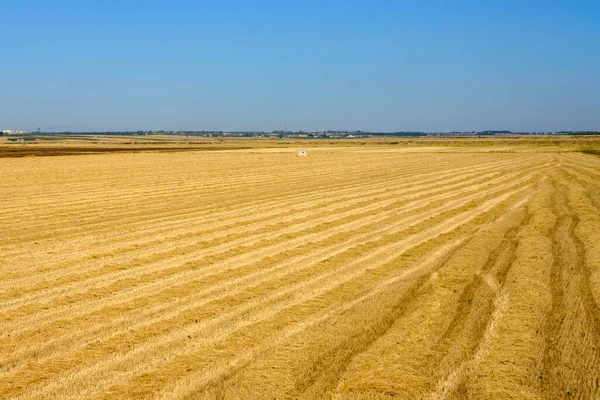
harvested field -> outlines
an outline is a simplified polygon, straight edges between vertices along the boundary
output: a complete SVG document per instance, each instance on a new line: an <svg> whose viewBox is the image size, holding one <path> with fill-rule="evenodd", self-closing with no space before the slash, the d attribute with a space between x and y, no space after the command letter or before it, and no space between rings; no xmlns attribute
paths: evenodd
<svg viewBox="0 0 600 400"><path fill-rule="evenodd" d="M20 145L0 146L0 158L7 158L60 156L81 155L87 155L105 153L124 153L147 152L158 152L165 153L169 152L196 151L206 151L229 150L243 149L246 147L238 146L234 147L216 146L188 146L166 145L161 146L151 145L125 146L124 145L110 146L103 145L75 146L44 146L28 144L29 145Z"/></svg>
<svg viewBox="0 0 600 400"><path fill-rule="evenodd" d="M431 399L596 398L600 396L600 158L595 155L533 148L400 148L368 146L309 148L309 157L296 157L296 148L285 148L159 153L121 153L0 159L3 208L0 222L0 399L164 399L426 398Z"/></svg>

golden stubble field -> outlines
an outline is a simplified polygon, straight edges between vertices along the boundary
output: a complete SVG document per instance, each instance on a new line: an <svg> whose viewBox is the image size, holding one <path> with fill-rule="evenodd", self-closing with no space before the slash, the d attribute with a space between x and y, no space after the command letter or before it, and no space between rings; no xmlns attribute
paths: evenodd
<svg viewBox="0 0 600 400"><path fill-rule="evenodd" d="M164 153L134 153L0 159L2 210L0 222L0 399L190 399L201 398L256 399L327 398L519 399L598 398L600 389L600 158L587 154L532 148L387 148L366 146L311 149L309 157L296 157L294 148Z"/></svg>

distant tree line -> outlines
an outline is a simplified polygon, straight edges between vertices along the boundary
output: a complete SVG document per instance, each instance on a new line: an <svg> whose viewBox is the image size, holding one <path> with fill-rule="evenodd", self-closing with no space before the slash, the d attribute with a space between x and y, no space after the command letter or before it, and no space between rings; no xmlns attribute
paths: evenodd
<svg viewBox="0 0 600 400"><path fill-rule="evenodd" d="M513 132L506 130L488 130L484 131L478 132L478 135L487 135L504 134L510 134Z"/></svg>

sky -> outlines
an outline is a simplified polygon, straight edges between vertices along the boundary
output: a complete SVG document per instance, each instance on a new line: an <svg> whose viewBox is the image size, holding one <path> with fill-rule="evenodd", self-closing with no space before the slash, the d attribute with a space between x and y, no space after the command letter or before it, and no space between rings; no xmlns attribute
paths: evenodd
<svg viewBox="0 0 600 400"><path fill-rule="evenodd" d="M554 0L323 1L136 1L0 0L0 128L51 131L148 130L205 130L243 131L300 130L425 131L429 132L498 130L529 131L600 130L600 1Z"/></svg>

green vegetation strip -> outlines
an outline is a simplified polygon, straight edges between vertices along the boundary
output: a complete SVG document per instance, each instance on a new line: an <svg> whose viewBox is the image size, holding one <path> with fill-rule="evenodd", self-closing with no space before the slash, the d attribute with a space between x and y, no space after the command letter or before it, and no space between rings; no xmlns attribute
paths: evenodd
<svg viewBox="0 0 600 400"><path fill-rule="evenodd" d="M600 156L600 149L584 149L582 150L579 151L586 154L591 154L593 155Z"/></svg>

